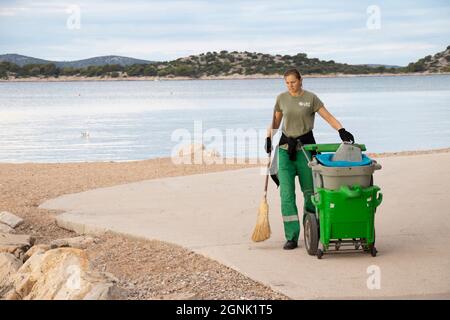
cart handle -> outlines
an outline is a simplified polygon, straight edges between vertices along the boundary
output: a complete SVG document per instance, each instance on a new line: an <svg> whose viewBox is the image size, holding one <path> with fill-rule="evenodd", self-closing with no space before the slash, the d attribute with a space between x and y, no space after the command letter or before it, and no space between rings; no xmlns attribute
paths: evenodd
<svg viewBox="0 0 450 320"><path fill-rule="evenodd" d="M353 186L351 190L348 186L344 185L345 186L341 186L340 191L344 194L349 198L356 198L361 196L362 192L362 190L360 186L358 185Z"/></svg>
<svg viewBox="0 0 450 320"><path fill-rule="evenodd" d="M380 170L382 168L381 164L378 164L377 161L373 160L372 159L372 163L374 164L374 170Z"/></svg>
<svg viewBox="0 0 450 320"><path fill-rule="evenodd" d="M383 194L380 192L379 191L378 196L375 201L375 207L378 207L381 203L383 198Z"/></svg>
<svg viewBox="0 0 450 320"><path fill-rule="evenodd" d="M314 206L318 208L319 206L320 208L321 202L322 204L321 198L318 194L314 194L316 195L311 195L311 200Z"/></svg>
<svg viewBox="0 0 450 320"><path fill-rule="evenodd" d="M355 185L350 188L345 185L340 187L339 191L341 192L349 198L357 198L361 196L363 192L363 191L360 185ZM376 196L375 199L374 204L375 208L379 206L382 202L383 198L383 194L380 192L380 188L376 186L373 186L374 191ZM311 200L314 206L318 208L322 205L322 198L321 198L319 193L315 193L317 194L311 195Z"/></svg>
<svg viewBox="0 0 450 320"><path fill-rule="evenodd" d="M338 148L339 148L341 144L339 143L335 143L337 144L307 144L303 146L306 151L326 152L336 152ZM351 144L361 149L361 151L366 151L366 146L363 144Z"/></svg>

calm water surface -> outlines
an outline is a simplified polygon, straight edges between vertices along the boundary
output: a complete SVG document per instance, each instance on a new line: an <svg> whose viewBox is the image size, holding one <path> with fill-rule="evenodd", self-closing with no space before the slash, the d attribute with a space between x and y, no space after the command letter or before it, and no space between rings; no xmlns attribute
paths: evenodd
<svg viewBox="0 0 450 320"><path fill-rule="evenodd" d="M180 144L178 133L189 134L194 139L194 122L200 132L217 135L204 143L207 147L216 148L221 154L243 156L264 156L262 135L270 120L276 95L286 90L282 80L266 79L258 80L158 81L40 82L18 82L0 83L0 162L32 162L121 161L170 156L175 147ZM446 75L427 76L320 78L304 78L304 88L316 93L330 110L356 138L357 142L366 144L370 152L382 152L441 148L450 146L450 76ZM315 129L316 140L320 143L339 142L339 135L317 115ZM225 147L233 133L229 130L239 130L250 138L249 148L237 143L236 150ZM89 137L83 136L82 132L89 132Z"/></svg>

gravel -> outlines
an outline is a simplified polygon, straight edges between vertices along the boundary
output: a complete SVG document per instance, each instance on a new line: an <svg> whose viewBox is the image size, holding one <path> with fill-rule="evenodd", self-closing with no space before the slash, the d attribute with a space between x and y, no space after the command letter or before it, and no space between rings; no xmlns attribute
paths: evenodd
<svg viewBox="0 0 450 320"><path fill-rule="evenodd" d="M88 246L87 251L94 269L111 273L119 280L119 286L127 290L129 299L288 299L287 297L217 262L178 246L156 240L151 241L126 237L108 232L95 237L100 240ZM58 212L38 208L39 204L46 200L65 194L85 191L91 189L156 178L229 170L250 167L256 165L175 165L167 158L121 163L110 162L96 163L36 164L32 163L22 164L0 164L0 211L8 211L24 219L24 223L16 228L15 233L32 235L36 240L36 244L49 244L52 240L78 236L73 232L60 228L56 223L54 217Z"/></svg>

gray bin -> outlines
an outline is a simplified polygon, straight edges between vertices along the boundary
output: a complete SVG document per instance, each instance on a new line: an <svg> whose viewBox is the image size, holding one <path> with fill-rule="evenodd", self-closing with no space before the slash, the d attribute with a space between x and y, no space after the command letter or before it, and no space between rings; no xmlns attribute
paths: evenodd
<svg viewBox="0 0 450 320"><path fill-rule="evenodd" d="M317 159L313 159L313 161L309 162L309 166L312 167L314 184L315 188L324 188L333 190L337 190L344 185L350 186L355 185L359 185L363 187L369 187L371 184L371 178L375 170L381 169L381 165L374 160L372 160L372 164L367 166L339 167L328 167L318 163Z"/></svg>

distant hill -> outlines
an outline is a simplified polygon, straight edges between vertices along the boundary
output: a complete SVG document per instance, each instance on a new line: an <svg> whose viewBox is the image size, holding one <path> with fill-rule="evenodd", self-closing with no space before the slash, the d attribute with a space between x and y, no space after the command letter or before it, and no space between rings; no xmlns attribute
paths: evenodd
<svg viewBox="0 0 450 320"><path fill-rule="evenodd" d="M410 63L406 68L408 72L428 72L432 73L445 72L450 72L450 45L445 50L437 53L433 56L429 55L415 62Z"/></svg>
<svg viewBox="0 0 450 320"><path fill-rule="evenodd" d="M221 51L219 52L209 52L198 55L193 55L167 62L158 64L159 72L164 76L176 74L196 77L211 76L249 75L261 74L264 75L282 75L287 69L296 67L300 70L302 74L331 74L335 73L352 74L363 74L388 72L396 72L395 68L390 69L383 67L370 67L363 65L352 65L344 63L339 63L332 60L327 61L316 58L310 58L304 53L299 53L295 55L275 55L252 52L236 52Z"/></svg>
<svg viewBox="0 0 450 320"><path fill-rule="evenodd" d="M127 66L135 64L146 64L155 63L154 61L142 60L128 57L118 56L103 56L90 58L81 60L71 61L53 61L41 59L15 54L5 54L0 56L0 62L10 62L22 67L28 64L48 64L53 63L56 67L65 68L63 67L83 68L91 66L96 66L113 65L115 64L123 66Z"/></svg>
<svg viewBox="0 0 450 320"><path fill-rule="evenodd" d="M15 54L2 54L4 55L0 55L0 62L4 62L2 61L13 63L21 67L28 64L47 64L52 62L50 61L21 55Z"/></svg>
<svg viewBox="0 0 450 320"><path fill-rule="evenodd" d="M248 75L258 74L269 75L282 75L287 68L298 67L303 74L325 74L334 73L357 74L366 74L380 72L386 72L388 68L381 66L351 65L343 63L337 63L332 60L326 61L307 57L306 53L299 53L295 55L275 55L252 52L229 52L224 50L219 52L210 52L189 56L166 62L157 62L117 56L105 56L75 61L51 61L14 54L0 55L0 62L9 62L25 69L26 70L15 70L10 67L5 68L21 77L41 75L48 76L52 74L64 75L105 76L112 75L112 72L119 72L119 76L114 73L114 77L147 75L164 77L179 76L195 78L213 76ZM44 71L43 65L53 64L61 70L52 70L48 65ZM106 67L115 66L114 68L92 69L96 67ZM116 66L127 67L129 69L119 68ZM39 72L36 66L31 66L39 64ZM65 71L62 69L71 69Z"/></svg>
<svg viewBox="0 0 450 320"><path fill-rule="evenodd" d="M76 61L50 61L14 54L0 55L0 78L5 79L36 77L44 78L65 76L76 77L91 77L123 79L129 77L140 77L145 76L167 78L181 77L190 78L226 77L281 76L289 68L298 68L304 75L351 74L357 75L390 73L399 74L413 72L450 72L449 62L450 58L450 45L446 50L438 53L433 56L428 56L410 64L406 67L373 64L357 65L336 62L332 60L327 61L316 58L309 58L304 52L293 55L275 55L252 52L229 52L225 50L218 52L209 52L176 59L171 61L157 62L117 56L109 56L97 57Z"/></svg>
<svg viewBox="0 0 450 320"><path fill-rule="evenodd" d="M98 57L95 57L87 59L80 60L74 61L70 61L56 62L56 66L61 67L86 68L84 67L93 66L116 65L127 66L135 64L148 64L155 63L155 61L151 61L132 58L128 57L118 56L102 56Z"/></svg>

